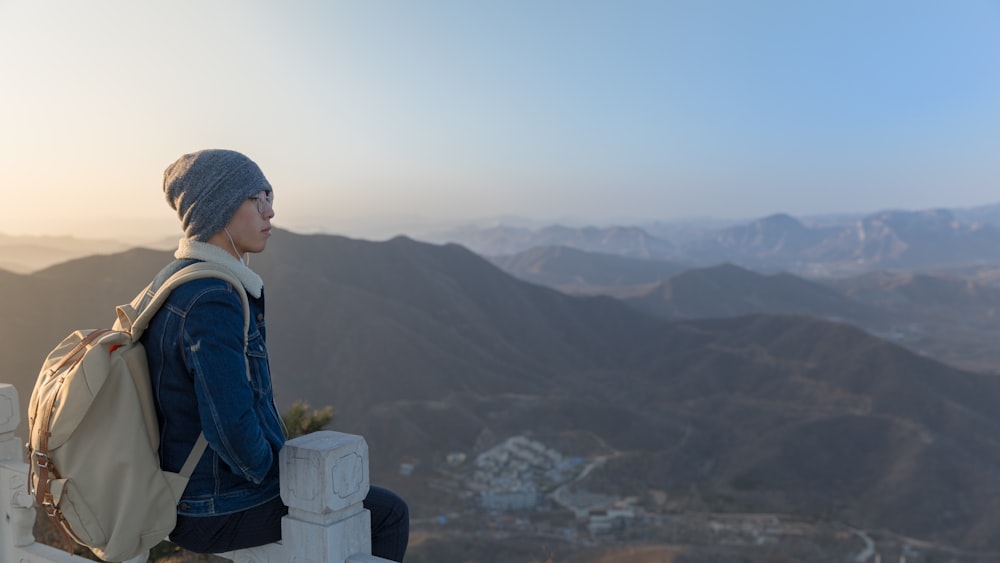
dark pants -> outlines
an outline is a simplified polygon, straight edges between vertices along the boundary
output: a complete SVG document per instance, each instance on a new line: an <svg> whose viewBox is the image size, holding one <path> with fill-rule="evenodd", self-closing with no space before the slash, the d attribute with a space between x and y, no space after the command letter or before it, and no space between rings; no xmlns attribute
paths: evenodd
<svg viewBox="0 0 1000 563"><path fill-rule="evenodd" d="M198 517L178 516L176 526L169 539L187 550L198 553L219 553L272 543L281 540L281 519L289 510L278 498L263 505L241 512L227 515ZM409 531L409 519L408 508L404 500L391 490L372 485L364 501L364 508L371 512L372 555L401 562L407 547Z"/></svg>

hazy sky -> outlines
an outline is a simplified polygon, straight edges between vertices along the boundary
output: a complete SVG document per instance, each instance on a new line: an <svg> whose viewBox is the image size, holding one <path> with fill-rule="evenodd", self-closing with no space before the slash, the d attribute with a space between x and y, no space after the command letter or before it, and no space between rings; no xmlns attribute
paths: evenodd
<svg viewBox="0 0 1000 563"><path fill-rule="evenodd" d="M754 218L780 211L797 215L979 205L1000 202L1000 1L759 0L615 1L228 1L110 2L0 0L0 186L8 199L0 233L74 233L80 236L176 230L176 219L162 197L162 170L183 153L209 147L239 149L258 162L275 187L278 226L363 234L363 222L386 217L433 221L513 214L543 220L584 220L594 224L693 217Z"/></svg>

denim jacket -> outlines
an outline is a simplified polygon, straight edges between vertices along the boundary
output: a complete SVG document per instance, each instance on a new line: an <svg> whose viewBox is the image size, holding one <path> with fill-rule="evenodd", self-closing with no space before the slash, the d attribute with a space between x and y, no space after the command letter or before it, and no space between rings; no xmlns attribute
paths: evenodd
<svg viewBox="0 0 1000 563"><path fill-rule="evenodd" d="M241 511L270 501L279 495L278 454L285 440L279 415L274 404L265 337L263 287L258 288L259 297L248 291L251 314L248 352L250 379L246 375L243 338L244 316L241 299L235 288L222 279L206 278L188 282L173 290L140 339L146 350L160 429L160 460L162 469L177 472L185 462L200 432L204 431L209 445L192 475L178 505L178 513L187 516L221 515ZM195 260L179 259L167 265L154 280L153 291L172 274Z"/></svg>

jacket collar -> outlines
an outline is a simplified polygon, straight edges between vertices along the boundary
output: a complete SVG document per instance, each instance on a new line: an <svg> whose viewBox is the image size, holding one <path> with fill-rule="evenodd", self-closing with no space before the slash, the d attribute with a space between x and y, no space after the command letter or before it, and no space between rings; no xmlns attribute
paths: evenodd
<svg viewBox="0 0 1000 563"><path fill-rule="evenodd" d="M248 294L256 298L261 298L263 287L263 281L261 277L250 269L241 261L237 259L226 251L214 245L209 243L182 238L174 255L178 259L194 259L212 263L222 266L241 282Z"/></svg>

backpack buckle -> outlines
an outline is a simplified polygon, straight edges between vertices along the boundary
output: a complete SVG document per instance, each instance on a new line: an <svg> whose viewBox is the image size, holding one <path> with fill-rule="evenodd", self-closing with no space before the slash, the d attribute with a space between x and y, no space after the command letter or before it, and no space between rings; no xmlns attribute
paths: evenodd
<svg viewBox="0 0 1000 563"><path fill-rule="evenodd" d="M46 453L37 451L32 454L35 460L38 467L44 469L49 468L49 462L50 460Z"/></svg>
<svg viewBox="0 0 1000 563"><path fill-rule="evenodd" d="M58 520L61 516L61 512L57 506L51 501L42 502L42 506L48 516Z"/></svg>

